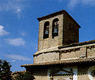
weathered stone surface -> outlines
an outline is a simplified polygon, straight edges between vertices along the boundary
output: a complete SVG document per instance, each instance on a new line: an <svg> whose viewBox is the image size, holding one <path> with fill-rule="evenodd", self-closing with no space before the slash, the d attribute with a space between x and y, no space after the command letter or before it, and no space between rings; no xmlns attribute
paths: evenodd
<svg viewBox="0 0 95 80"><path fill-rule="evenodd" d="M59 53L57 52L54 52L50 53L43 53L34 57L34 63L41 63L46 62L55 61L59 60Z"/></svg>
<svg viewBox="0 0 95 80"><path fill-rule="evenodd" d="M63 60L77 59L84 58L91 58L95 57L95 44L91 44L89 45L90 44L86 45L72 47L68 47L66 48L56 49L56 48L52 50L46 50L48 51L42 50L44 51L39 54L38 52L38 54L34 56L34 63L50 62L52 61Z"/></svg>
<svg viewBox="0 0 95 80"><path fill-rule="evenodd" d="M65 12L64 14L61 10L61 14L59 11L56 15L56 13L53 15L52 13L52 18L49 14L47 17L43 17L43 19L39 19L39 35L38 46L38 50L34 55L34 65L25 66L28 71L32 72L34 77L35 77L35 80L94 80L95 78L95 73L94 71L94 76L92 76L92 69L88 69L93 66L94 66L93 70L95 71L95 66L94 59L92 63L91 59L94 58L95 58L95 41L90 41L79 43L79 25ZM59 27L58 36L57 36L53 38L52 35L52 23L55 18L58 18L59 20ZM44 24L47 20L48 21L50 22L49 31L49 38L43 38L44 30ZM56 74L59 68L61 70L59 71L64 71L70 73L66 68L69 68L73 73L73 75L65 75L65 73L61 73L61 75L55 75L55 72ZM71 62L68 64L66 64L60 63L62 61L68 61L66 60L70 61L74 62L74 60L80 60L80 62L77 62L72 64ZM83 64L81 60L81 59L84 60L90 59L88 61L88 63L83 61ZM58 60L59 62L59 64L52 63L53 61L57 62ZM46 65L46 63L50 63L54 65ZM45 64L41 65L40 64L44 63ZM49 75L52 74L54 75ZM37 65L38 63L39 65ZM54 72L51 72L52 71Z"/></svg>
<svg viewBox="0 0 95 80"><path fill-rule="evenodd" d="M48 19L41 20L39 23L39 33L38 48L39 52L41 50L50 48L58 46L67 45L72 43L76 43L79 42L79 27L78 27L76 22L69 16L65 13L63 14L62 14L52 17ZM52 32L53 20L55 19L58 18L59 20L59 28L58 26L59 30L58 28L59 32L58 30L58 36L57 36L53 38L52 36ZM44 33L44 23L47 22L48 20L50 24L49 27L49 38L44 39L43 37Z"/></svg>

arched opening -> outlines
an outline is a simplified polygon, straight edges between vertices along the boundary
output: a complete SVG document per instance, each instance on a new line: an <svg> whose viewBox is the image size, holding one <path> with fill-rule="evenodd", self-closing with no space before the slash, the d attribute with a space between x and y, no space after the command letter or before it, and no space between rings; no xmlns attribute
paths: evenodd
<svg viewBox="0 0 95 80"><path fill-rule="evenodd" d="M45 22L44 27L44 33L43 37L44 39L49 37L49 22L47 22L49 21Z"/></svg>
<svg viewBox="0 0 95 80"><path fill-rule="evenodd" d="M59 23L59 19L57 18L53 20L52 33L52 37L55 38L53 37L58 36L58 31Z"/></svg>

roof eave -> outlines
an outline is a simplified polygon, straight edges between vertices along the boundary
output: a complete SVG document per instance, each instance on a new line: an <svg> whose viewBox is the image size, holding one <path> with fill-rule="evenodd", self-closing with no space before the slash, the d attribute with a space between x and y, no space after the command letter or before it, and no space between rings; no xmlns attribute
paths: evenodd
<svg viewBox="0 0 95 80"><path fill-rule="evenodd" d="M50 18L56 16L60 14L64 14L65 13L76 23L79 28L81 28L79 24L72 18L73 17L69 15L65 10L61 10L61 11L56 12L42 17L37 18L38 22L39 21Z"/></svg>
<svg viewBox="0 0 95 80"><path fill-rule="evenodd" d="M95 58L84 58L80 59L69 60L65 61L67 60L57 61L52 62L48 63L50 62L46 63L35 64L31 64L21 65L21 67L36 67L39 66L37 67L42 66L47 66L60 65L61 64L62 65L73 64L82 63L86 63L91 62L89 63L94 62L95 64Z"/></svg>

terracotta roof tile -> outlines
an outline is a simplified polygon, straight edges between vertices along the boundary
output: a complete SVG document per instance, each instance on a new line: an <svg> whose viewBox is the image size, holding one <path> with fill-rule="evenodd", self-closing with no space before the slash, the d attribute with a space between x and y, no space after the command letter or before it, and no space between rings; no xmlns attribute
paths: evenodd
<svg viewBox="0 0 95 80"><path fill-rule="evenodd" d="M29 64L21 65L21 67L25 67L32 66L30 67L35 66L46 66L50 65L63 64L73 64L78 63L91 62L95 62L95 58L84 58L80 59L76 59L68 60L63 60L50 62L46 62L34 64Z"/></svg>

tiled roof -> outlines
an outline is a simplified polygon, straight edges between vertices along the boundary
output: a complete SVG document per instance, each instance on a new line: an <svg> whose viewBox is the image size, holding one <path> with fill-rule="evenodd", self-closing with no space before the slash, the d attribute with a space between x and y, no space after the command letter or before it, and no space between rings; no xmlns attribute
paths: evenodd
<svg viewBox="0 0 95 80"><path fill-rule="evenodd" d="M30 66L30 67L43 66L55 65L60 64L69 64L82 63L91 62L95 62L95 58L80 58L82 59L77 59L67 60L63 60L50 62L46 62L34 64L29 64L21 65L21 67L26 67Z"/></svg>
<svg viewBox="0 0 95 80"><path fill-rule="evenodd" d="M95 40L91 40L89 41L82 42L78 43L74 43L69 45L66 45L59 47L59 49L62 48L70 47L79 46L91 44L94 44L95 42Z"/></svg>
<svg viewBox="0 0 95 80"><path fill-rule="evenodd" d="M63 10L62 10L57 12L56 12L42 17L38 18L39 21L41 21L41 20L49 18L57 15L62 14L67 11Z"/></svg>
<svg viewBox="0 0 95 80"><path fill-rule="evenodd" d="M36 19L40 20L39 21L50 18L56 16L60 14L67 14L78 26L80 29L80 25L68 14L65 10L61 10L61 11L56 12L42 17Z"/></svg>

